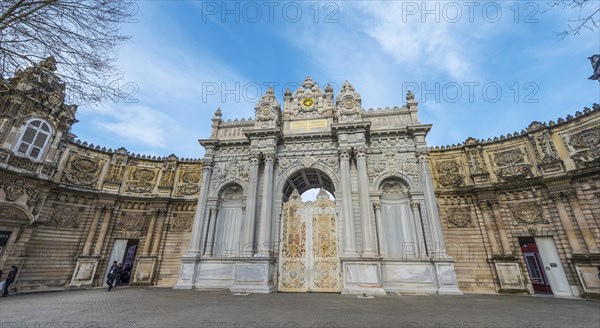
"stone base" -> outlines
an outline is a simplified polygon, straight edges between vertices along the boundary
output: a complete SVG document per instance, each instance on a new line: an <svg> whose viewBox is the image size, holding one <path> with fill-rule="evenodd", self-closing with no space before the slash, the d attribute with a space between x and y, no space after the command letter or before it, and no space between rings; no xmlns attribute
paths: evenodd
<svg viewBox="0 0 600 328"><path fill-rule="evenodd" d="M503 262L496 261L494 264L498 277L500 285L499 293L529 293L525 286L523 277L522 277L520 268L518 263L514 262Z"/></svg>
<svg viewBox="0 0 600 328"><path fill-rule="evenodd" d="M137 263L135 273L133 277L133 282L129 285L136 286L151 286L154 275L156 270L157 260L157 256L141 256L137 258Z"/></svg>
<svg viewBox="0 0 600 328"><path fill-rule="evenodd" d="M93 283L93 279L96 273L100 257L96 256L81 256L77 258L77 263L70 282L68 287L73 288L88 287L92 287ZM101 277L103 281L105 277Z"/></svg>
<svg viewBox="0 0 600 328"><path fill-rule="evenodd" d="M356 261L342 260L343 276L343 288L341 292L343 294L361 294L380 296L385 296L386 292L383 287L383 282L381 276L381 264L376 262L357 260Z"/></svg>
<svg viewBox="0 0 600 328"><path fill-rule="evenodd" d="M186 255L181 258L181 266L179 278L177 284L173 287L176 289L192 289L195 281L196 264L198 260L197 256L190 254L191 255Z"/></svg>
<svg viewBox="0 0 600 328"><path fill-rule="evenodd" d="M439 294L455 294L462 295L462 292L459 290L452 262L439 262L425 261L421 259L417 259L410 261L406 259L398 260L389 259L382 262L383 281L384 289L389 292L405 293L412 294L416 293Z"/></svg>

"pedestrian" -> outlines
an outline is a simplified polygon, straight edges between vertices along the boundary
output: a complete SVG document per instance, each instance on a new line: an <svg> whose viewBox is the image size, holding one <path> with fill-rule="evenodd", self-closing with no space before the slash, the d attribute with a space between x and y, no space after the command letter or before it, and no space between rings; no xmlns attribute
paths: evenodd
<svg viewBox="0 0 600 328"><path fill-rule="evenodd" d="M109 270L107 277L107 281L106 282L108 285L109 286L108 291L111 291L115 282L115 278L116 280L118 266L117 261L113 261L113 263Z"/></svg>
<svg viewBox="0 0 600 328"><path fill-rule="evenodd" d="M116 289L117 285L121 282L121 277L123 273L123 267L121 263L119 263L117 267L114 286Z"/></svg>
<svg viewBox="0 0 600 328"><path fill-rule="evenodd" d="M18 271L18 267L13 265L9 271L7 276L4 282L3 294L0 297L8 297L9 287L14 281L16 277Z"/></svg>

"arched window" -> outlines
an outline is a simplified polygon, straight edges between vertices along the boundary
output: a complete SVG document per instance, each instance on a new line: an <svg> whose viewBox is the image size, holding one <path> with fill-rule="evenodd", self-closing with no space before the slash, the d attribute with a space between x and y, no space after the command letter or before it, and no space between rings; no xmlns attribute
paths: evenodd
<svg viewBox="0 0 600 328"><path fill-rule="evenodd" d="M39 119L31 119L22 126L20 136L15 148L14 151L19 154L24 155L33 159L40 159L43 153L45 147L52 133L52 129L48 123Z"/></svg>

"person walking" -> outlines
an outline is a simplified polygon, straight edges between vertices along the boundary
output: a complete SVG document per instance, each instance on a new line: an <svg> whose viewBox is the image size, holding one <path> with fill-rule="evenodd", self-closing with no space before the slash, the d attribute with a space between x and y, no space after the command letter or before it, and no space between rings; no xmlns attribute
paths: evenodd
<svg viewBox="0 0 600 328"><path fill-rule="evenodd" d="M114 287L116 288L119 283L121 283L121 277L123 273L123 267L121 263L119 263L116 270L116 273Z"/></svg>
<svg viewBox="0 0 600 328"><path fill-rule="evenodd" d="M13 265L8 273L8 274L4 282L3 294L0 297L8 297L9 287L14 281L16 277L18 271L18 267Z"/></svg>
<svg viewBox="0 0 600 328"><path fill-rule="evenodd" d="M108 285L109 286L108 291L111 291L115 282L117 275L118 266L117 261L113 261L113 263L109 270L107 277L107 281L106 282Z"/></svg>

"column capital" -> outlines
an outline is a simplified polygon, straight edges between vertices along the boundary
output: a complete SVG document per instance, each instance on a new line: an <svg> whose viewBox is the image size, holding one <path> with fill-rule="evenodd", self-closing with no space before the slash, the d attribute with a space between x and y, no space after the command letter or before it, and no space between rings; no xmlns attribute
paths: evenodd
<svg viewBox="0 0 600 328"><path fill-rule="evenodd" d="M261 156L260 152L251 152L249 159L250 165L258 165L260 161L261 157Z"/></svg>
<svg viewBox="0 0 600 328"><path fill-rule="evenodd" d="M361 147L357 147L355 150L356 158L359 159L366 159L366 147L362 146Z"/></svg>
<svg viewBox="0 0 600 328"><path fill-rule="evenodd" d="M351 149L347 148L340 148L339 151L339 156L341 160L349 160L351 156Z"/></svg>
<svg viewBox="0 0 600 328"><path fill-rule="evenodd" d="M377 201L376 201L372 203L374 204L373 205L376 210L381 209L381 202Z"/></svg>
<svg viewBox="0 0 600 328"><path fill-rule="evenodd" d="M417 201L412 201L411 200L410 205L413 210L421 208L420 207L420 203Z"/></svg>
<svg viewBox="0 0 600 328"><path fill-rule="evenodd" d="M167 209L165 208L152 208L150 212L154 214L158 214L157 215L162 213L166 213L167 211Z"/></svg>
<svg viewBox="0 0 600 328"><path fill-rule="evenodd" d="M562 200L561 199L562 196L560 192L553 192L555 193L551 193L550 192L549 197L554 201Z"/></svg>
<svg viewBox="0 0 600 328"><path fill-rule="evenodd" d="M263 160L266 162L264 163L269 162L273 163L275 161L276 157L274 153L263 153Z"/></svg>

